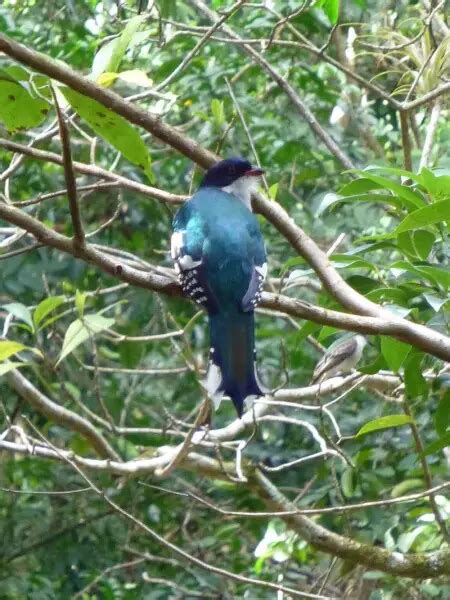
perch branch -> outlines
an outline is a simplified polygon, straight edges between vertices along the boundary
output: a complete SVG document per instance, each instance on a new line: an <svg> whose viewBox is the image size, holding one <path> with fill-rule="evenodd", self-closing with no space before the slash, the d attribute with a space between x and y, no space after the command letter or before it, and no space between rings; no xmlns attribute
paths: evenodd
<svg viewBox="0 0 450 600"><path fill-rule="evenodd" d="M5 376L10 387L15 390L18 395L37 411L53 421L65 427L82 435L101 457L120 461L120 457L105 439L88 420L81 417L78 414L59 405L43 394L25 377L17 370L12 370Z"/></svg>
<svg viewBox="0 0 450 600"><path fill-rule="evenodd" d="M337 300L350 312L389 321L395 320L401 331L400 335L410 334L410 343L415 344L422 349L446 360L450 359L450 340L428 328L399 318L394 319L391 313L358 293L349 286L332 266L326 256L306 233L295 224L279 203L269 201L260 194L254 196L254 207L268 219L291 244L296 251L310 264L332 296ZM207 167L217 160L216 155L204 149L175 129L153 117L147 112L129 104L116 94L99 86L78 74L69 67L56 62L17 43L6 36L0 34L0 50L19 61L68 85L74 89L97 100L132 122L141 126L202 166ZM111 274L117 276L117 264L94 250L90 249L81 257L99 266ZM145 279L144 275L137 276L138 271L130 272L130 267L120 268L125 274L124 280L141 286ZM169 291L166 281L153 275L153 284ZM17 152L17 145L2 140L1 145ZM58 237L58 244L62 247L63 235ZM287 83L278 75L280 85ZM172 294L177 287L172 283ZM64 251L68 251L65 243L65 248L59 247ZM197 6L200 0L194 0Z"/></svg>
<svg viewBox="0 0 450 600"><path fill-rule="evenodd" d="M349 330L372 334L381 334L394 336L444 360L450 361L450 338L428 327L405 320L374 304L372 305L378 309L373 316L352 315L315 306L299 300L264 292L262 306L286 313L292 316L303 318ZM167 276L134 268L87 244L75 253L71 239L52 230L33 217L10 205L0 204L0 218L29 232L41 243L77 257L100 268L111 275L136 286L171 295L181 295L181 290L177 282ZM327 257L323 255L330 269L334 271L329 263ZM343 285L351 291L349 286L341 279Z"/></svg>
<svg viewBox="0 0 450 600"><path fill-rule="evenodd" d="M450 552L448 548L426 554L403 554L399 552L391 552L383 548L361 543L348 537L335 534L303 514L257 469L249 476L249 482L270 508L282 513L283 520L295 531L310 544L323 552L394 575L419 579L437 577L450 574ZM162 456L120 463L110 460L104 461L84 458L67 451L36 445L30 449L28 445L5 441L0 441L0 449L27 455L31 452L38 456L68 462L80 472L83 467L94 470L120 474L137 474L136 463L145 463L145 468L141 468L139 472L150 472L170 462L174 454L174 449ZM183 467L206 476L223 479L225 475L218 461L192 452L183 459ZM180 548L170 548L180 555ZM92 486L91 481L84 476L85 480ZM155 536L158 541L165 538ZM277 588L273 583L269 587ZM164 539L164 546L169 543Z"/></svg>

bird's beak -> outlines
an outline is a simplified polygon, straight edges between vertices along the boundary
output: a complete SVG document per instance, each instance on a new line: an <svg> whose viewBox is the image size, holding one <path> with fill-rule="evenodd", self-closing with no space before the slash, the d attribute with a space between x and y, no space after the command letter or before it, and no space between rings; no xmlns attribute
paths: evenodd
<svg viewBox="0 0 450 600"><path fill-rule="evenodd" d="M260 167L255 167L245 172L245 176L252 176L257 177L261 176L265 173L264 169L258 168Z"/></svg>

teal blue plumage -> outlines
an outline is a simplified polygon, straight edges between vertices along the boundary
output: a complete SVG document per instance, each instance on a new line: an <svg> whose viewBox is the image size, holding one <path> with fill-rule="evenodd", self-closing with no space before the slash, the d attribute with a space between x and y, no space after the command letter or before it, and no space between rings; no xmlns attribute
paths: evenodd
<svg viewBox="0 0 450 600"><path fill-rule="evenodd" d="M208 392L215 398L225 395L230 396L240 417L242 415L245 398L249 396L259 396L264 393L258 381L255 369L254 310L260 299L265 273L266 253L257 218L238 197L215 187L201 187L191 200L185 203L175 216L173 224L174 233L172 253L184 292L207 310L209 317L211 348Z"/></svg>

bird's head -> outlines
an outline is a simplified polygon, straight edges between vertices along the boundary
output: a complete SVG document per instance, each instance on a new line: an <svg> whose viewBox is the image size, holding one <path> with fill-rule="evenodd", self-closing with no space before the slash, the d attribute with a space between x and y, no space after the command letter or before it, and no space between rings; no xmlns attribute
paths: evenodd
<svg viewBox="0 0 450 600"><path fill-rule="evenodd" d="M219 188L238 197L249 209L250 207L251 193L256 190L259 182L259 178L263 175L264 170L258 167L252 166L250 162L242 158L234 157L219 162L209 169L206 173L200 185L201 188L208 187Z"/></svg>

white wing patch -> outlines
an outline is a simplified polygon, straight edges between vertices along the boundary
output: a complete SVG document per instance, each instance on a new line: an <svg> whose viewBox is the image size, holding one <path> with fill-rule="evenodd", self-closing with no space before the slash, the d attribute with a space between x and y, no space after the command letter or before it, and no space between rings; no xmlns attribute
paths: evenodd
<svg viewBox="0 0 450 600"><path fill-rule="evenodd" d="M250 284L246 294L243 299L242 304L244 311L253 310L257 307L261 300L264 284L267 273L267 263L263 263L262 265L255 265L254 270Z"/></svg>
<svg viewBox="0 0 450 600"><path fill-rule="evenodd" d="M268 262L264 263L260 266L255 266L255 270L257 271L257 273L261 276L263 283L266 278L267 274L267 263Z"/></svg>
<svg viewBox="0 0 450 600"><path fill-rule="evenodd" d="M210 360L207 375L205 379L202 383L212 401L213 401L216 410L219 407L223 396L222 391L220 390L223 380L221 371L219 366L215 364L212 360Z"/></svg>
<svg viewBox="0 0 450 600"><path fill-rule="evenodd" d="M207 299L206 295L201 285L199 285L197 276L198 272L197 268L202 264L202 260L195 260L188 254L184 252L185 248L186 231L176 231L172 234L171 241L171 256L174 262L174 268L178 276L179 281L185 295L189 297L199 304L203 304Z"/></svg>
<svg viewBox="0 0 450 600"><path fill-rule="evenodd" d="M171 237L171 256L174 261L178 259L181 253L181 250L184 244L185 232L179 231L175 231Z"/></svg>
<svg viewBox="0 0 450 600"><path fill-rule="evenodd" d="M197 267L203 262L200 260L195 261L189 254L183 252L185 245L186 231L176 231L172 234L171 241L171 256L175 263L175 269L178 273L182 271L187 271Z"/></svg>
<svg viewBox="0 0 450 600"><path fill-rule="evenodd" d="M178 264L181 270L181 271L185 271L189 270L194 269L199 266L202 262L201 260L196 261L192 259L191 255L185 254L177 259Z"/></svg>

